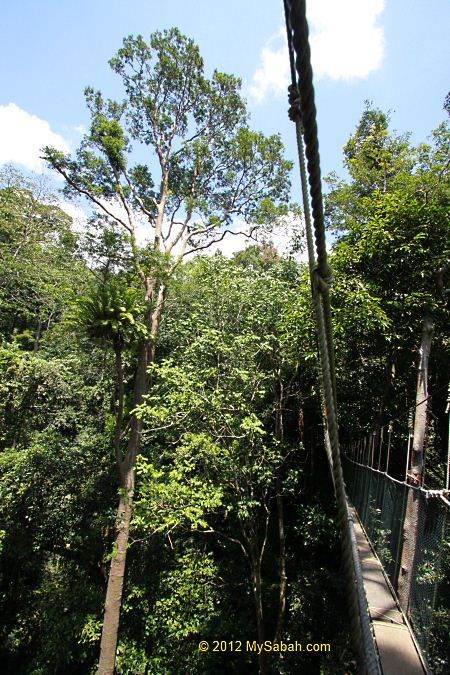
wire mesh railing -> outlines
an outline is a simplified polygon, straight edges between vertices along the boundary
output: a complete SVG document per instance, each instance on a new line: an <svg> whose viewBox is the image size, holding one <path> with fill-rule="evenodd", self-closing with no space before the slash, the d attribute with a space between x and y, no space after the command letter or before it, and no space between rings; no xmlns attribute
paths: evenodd
<svg viewBox="0 0 450 675"><path fill-rule="evenodd" d="M349 499L355 507L372 545L383 565L387 576L395 591L399 588L399 580L404 572L402 557L404 542L404 527L409 492L414 489L418 505L417 529L408 606L404 607L418 643L432 673L439 674L449 673L450 586L449 533L449 502L444 495L444 491L428 490L410 485L389 475L385 471L363 464L359 460L364 457L360 443L346 448L343 461L346 486Z"/></svg>

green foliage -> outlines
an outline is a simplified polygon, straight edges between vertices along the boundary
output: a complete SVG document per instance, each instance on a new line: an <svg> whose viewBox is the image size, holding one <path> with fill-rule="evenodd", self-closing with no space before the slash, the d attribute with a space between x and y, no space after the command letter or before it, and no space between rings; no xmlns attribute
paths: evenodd
<svg viewBox="0 0 450 675"><path fill-rule="evenodd" d="M42 333L61 313L72 286L83 284L83 269L76 253L76 238L70 228L71 218L54 204L54 199L47 192L43 181L26 179L8 166L0 172L0 300L2 307L0 334L7 339L14 334L17 340L28 348L38 345Z"/></svg>
<svg viewBox="0 0 450 675"><path fill-rule="evenodd" d="M353 181L353 186L358 196L365 196L377 191L384 193L393 188L402 175L410 171L414 162L409 144L408 134L400 136L391 134L389 130L390 114L374 108L370 101L366 101L365 107L355 133L344 147L344 164L348 170Z"/></svg>
<svg viewBox="0 0 450 675"><path fill-rule="evenodd" d="M35 326L35 318L51 316L37 338L31 330L31 345L9 324L8 305L3 304L0 318L7 339L0 344L0 490L1 496L0 519L2 535L0 587L0 611L4 620L0 634L0 660L7 671L21 673L45 673L69 668L74 673L86 673L97 653L93 646L80 646L79 639L85 615L96 611L102 596L101 563L105 538L112 521L107 504L112 491L108 450L110 436L106 422L109 405L108 394L111 384L108 359L96 347L87 355L74 341L61 319L74 285L82 286L87 273L73 245L75 239L67 229L67 246L64 237L68 223L55 208L35 202L27 233L19 228L22 215L25 223L34 195L23 192L22 181L16 178L20 186L9 201L17 228L3 249L9 269L2 268L2 289L12 289L4 281L14 278L24 303L16 308L16 327ZM19 254L7 257L15 245ZM28 351L34 341L34 352Z"/></svg>
<svg viewBox="0 0 450 675"><path fill-rule="evenodd" d="M88 364L85 357L73 353L69 355L62 353L58 356L39 352L34 354L21 350L15 345L3 344L0 348L0 366L2 378L1 390L3 395L1 403L0 440L3 448L26 445L32 439L34 432L48 430L64 434L71 439L86 426L86 416L98 411L105 403L105 388L110 382L110 378L99 373L93 364ZM85 368L84 378L79 372Z"/></svg>
<svg viewBox="0 0 450 675"><path fill-rule="evenodd" d="M277 407L281 405L287 420L291 415L283 398L280 403L279 374L297 384L296 365L287 330L287 309L298 291L296 284L298 277L290 264L274 256L270 263L252 251L231 261L219 256L199 258L181 269L172 289L172 299L162 328L161 349L169 353L151 368L152 388L138 412L144 422L143 455L138 464L139 482L133 526L133 539L163 537L176 548L186 536L193 536L211 549L224 548L227 562L243 552L243 561L261 555L266 537L270 563L264 600L269 616L275 616L277 603L276 531L267 530L267 517L274 512L277 493L289 499L297 494L301 473L298 469L298 452L293 445L278 441L276 429ZM317 521L304 520L304 528L315 541L331 522L325 518L322 530L317 527L321 517L318 512ZM251 608L252 589L250 576L244 566L244 588ZM214 556L221 577L229 575L216 552ZM297 406L295 386L291 383L289 407ZM256 621L250 613L245 634ZM228 625L226 634L234 635L234 629ZM228 583L236 583L232 576Z"/></svg>
<svg viewBox="0 0 450 675"><path fill-rule="evenodd" d="M169 673L176 675L179 671L193 672L210 667L210 655L199 653L198 642L211 632L211 627L222 613L222 593L223 581L218 574L218 569L211 552L204 551L204 546L190 538L181 541L174 538L174 545L162 554L160 542L158 558L162 566L155 577L154 570L145 568L145 560L155 555L156 547L146 546L145 551L131 568L131 575L124 602L125 621L118 649L117 669L119 673L140 672Z"/></svg>
<svg viewBox="0 0 450 675"><path fill-rule="evenodd" d="M70 668L72 673L85 672L96 653L90 648L80 647L79 640L85 615L96 610L101 600L100 567L103 547L102 532L111 518L99 499L107 493L109 463L105 463L105 439L93 429L86 429L72 441L55 432L47 431L36 435L32 445L21 450L13 449L3 452L0 467L1 500L0 521L6 532L3 543L0 583L2 589L1 610L4 620L1 633L2 662L11 665L15 672L45 673L50 669Z"/></svg>
<svg viewBox="0 0 450 675"><path fill-rule="evenodd" d="M367 104L357 129L344 149L345 162L350 174L350 182L339 181L334 175L328 180L331 191L327 198L327 215L330 227L340 233L333 249L331 263L334 269L333 300L342 412L345 418L354 420L349 426L372 427L376 409L383 410L390 398L391 414L395 412L394 384L411 401L415 395L415 362L409 355L418 350L420 342L420 328L424 312L432 313L435 327L431 359L440 364L430 376L438 379L446 362L445 353L448 343L445 327L448 322L446 302L437 284L438 271L444 275L450 254L447 207L449 185L447 160L450 135L448 125L443 123L433 134L433 145L422 144L416 148L410 147L407 136L394 135L388 130L389 116Z"/></svg>
<svg viewBox="0 0 450 675"><path fill-rule="evenodd" d="M284 503L288 608L283 630L285 639L332 642L334 655L291 656L271 665L282 672L350 672L355 667L348 649L346 627L334 622L341 605L335 515L318 497L329 476L322 464L320 409L318 405L316 342L307 269L281 258L271 243L250 247L228 260L221 255L198 257L184 265L172 256L176 241L191 249L205 247L238 219L267 234L287 212L290 163L284 159L280 136L267 137L250 129L238 78L216 71L207 79L198 47L175 28L143 38L128 36L110 65L123 81L126 99L117 104L90 87L85 93L92 122L74 158L47 148L47 161L66 178L66 193L84 193L100 211L78 245L66 216L25 180L6 172L0 192L0 325L4 339L0 346L0 553L2 564L0 608L6 618L1 633L0 657L12 673L93 672L97 656L107 563L114 552L114 515L111 505L116 497L111 444L128 442L129 420L136 414L142 426L117 662L117 673L254 672L252 658L198 653L198 640L255 638L255 570L261 572L266 637L271 638L277 620L280 579L279 503ZM436 371L446 373L445 300L434 279L439 268L446 288L448 180L447 176L448 128L441 124L430 143L412 149L408 137L389 133L389 116L367 105L359 124L344 150L349 182L331 177L326 217L339 236L333 251L333 307L343 433L370 426L383 397L385 375L395 372L398 400L411 397L418 324L425 306L434 313ZM133 398L139 347L154 347L156 337L159 351L147 370L150 387ZM159 290L170 287L158 336L152 327ZM136 227L144 222L153 234L148 244L137 244ZM439 462L439 444L444 435L438 424L428 439ZM419 570L425 584L437 571L436 561L430 559ZM134 162L144 148L149 165ZM383 541L389 533L378 527L377 536ZM74 287L80 295L70 306Z"/></svg>
<svg viewBox="0 0 450 675"><path fill-rule="evenodd" d="M90 294L76 300L74 304L74 314L67 320L70 324L79 328L92 340L109 343L117 349L147 337L147 329L142 317L146 307L142 301L142 293L138 290L125 285L120 277L110 277L90 287Z"/></svg>
<svg viewBox="0 0 450 675"><path fill-rule="evenodd" d="M186 433L180 440L179 446L167 458L168 463L160 460L158 464L160 468L151 463L143 456L138 460L137 473L140 479L139 498L135 501L134 527L151 535L160 532L170 534L177 530L209 530L207 518L222 506L223 488L212 479L219 474L225 459L226 451L214 445L205 434Z"/></svg>

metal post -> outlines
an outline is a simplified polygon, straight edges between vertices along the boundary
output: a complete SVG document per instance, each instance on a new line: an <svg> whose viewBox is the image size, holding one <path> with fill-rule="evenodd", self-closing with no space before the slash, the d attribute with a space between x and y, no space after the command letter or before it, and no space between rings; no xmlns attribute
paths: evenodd
<svg viewBox="0 0 450 675"><path fill-rule="evenodd" d="M449 421L448 430L448 449L447 462L446 483L445 488L448 492L450 483L450 382L449 385L448 390L447 405L446 412L448 415L448 423Z"/></svg>
<svg viewBox="0 0 450 675"><path fill-rule="evenodd" d="M406 461L405 478L405 482L408 483L409 462L412 442L413 438L414 420L414 409L411 409L408 418L408 439L407 456Z"/></svg>
<svg viewBox="0 0 450 675"><path fill-rule="evenodd" d="M389 461L390 457L391 442L391 438L393 430L393 424L392 420L389 424L388 429L388 443L387 454L386 469L385 473L388 474Z"/></svg>
<svg viewBox="0 0 450 675"><path fill-rule="evenodd" d="M384 431L384 427L381 427L380 434L379 454L378 463L378 471L380 470L381 460L382 450Z"/></svg>

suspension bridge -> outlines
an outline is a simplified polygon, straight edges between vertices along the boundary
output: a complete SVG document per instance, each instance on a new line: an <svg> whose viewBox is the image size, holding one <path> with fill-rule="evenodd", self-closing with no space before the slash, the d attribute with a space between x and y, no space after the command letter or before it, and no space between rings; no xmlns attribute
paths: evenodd
<svg viewBox="0 0 450 675"><path fill-rule="evenodd" d="M412 476L410 436L405 451L405 474L401 479L389 473L392 454L392 424L378 435L350 443L341 448L339 438L335 367L329 289L331 271L327 260L317 125L305 0L284 0L291 75L289 91L289 115L296 129L311 284L320 362L320 379L325 427L325 444L335 491L352 633L360 673L391 675L433 673L426 659L433 650L434 626L449 609L441 595L446 583L446 542L448 538L449 488L448 469L445 488L432 491ZM445 657L443 657L438 672L445 672Z"/></svg>

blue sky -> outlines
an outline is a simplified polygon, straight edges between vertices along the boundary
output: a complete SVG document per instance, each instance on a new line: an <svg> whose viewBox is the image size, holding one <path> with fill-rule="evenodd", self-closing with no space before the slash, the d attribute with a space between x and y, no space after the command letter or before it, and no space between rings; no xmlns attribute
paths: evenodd
<svg viewBox="0 0 450 675"><path fill-rule="evenodd" d="M207 71L217 69L241 76L254 128L270 133L280 132L289 158L295 159L295 137L293 124L288 121L285 89L288 76L288 63L282 31L284 23L281 0L229 0L222 2L207 0L130 0L126 3L115 0L79 0L70 3L59 0L5 0L0 31L0 164L13 160L22 168L40 170L38 147L50 143L67 150L75 149L88 122L83 96L84 86L92 85L111 97L121 98L120 82L107 63L120 46L124 35L141 33L145 37L155 30L176 26L199 44ZM400 132L412 131L412 142L419 143L446 117L442 107L448 88L450 4L444 0L308 0L323 175L334 169L341 173L341 149L356 125L366 98L385 110L392 110L392 126ZM295 174L292 199L299 200L298 182Z"/></svg>

